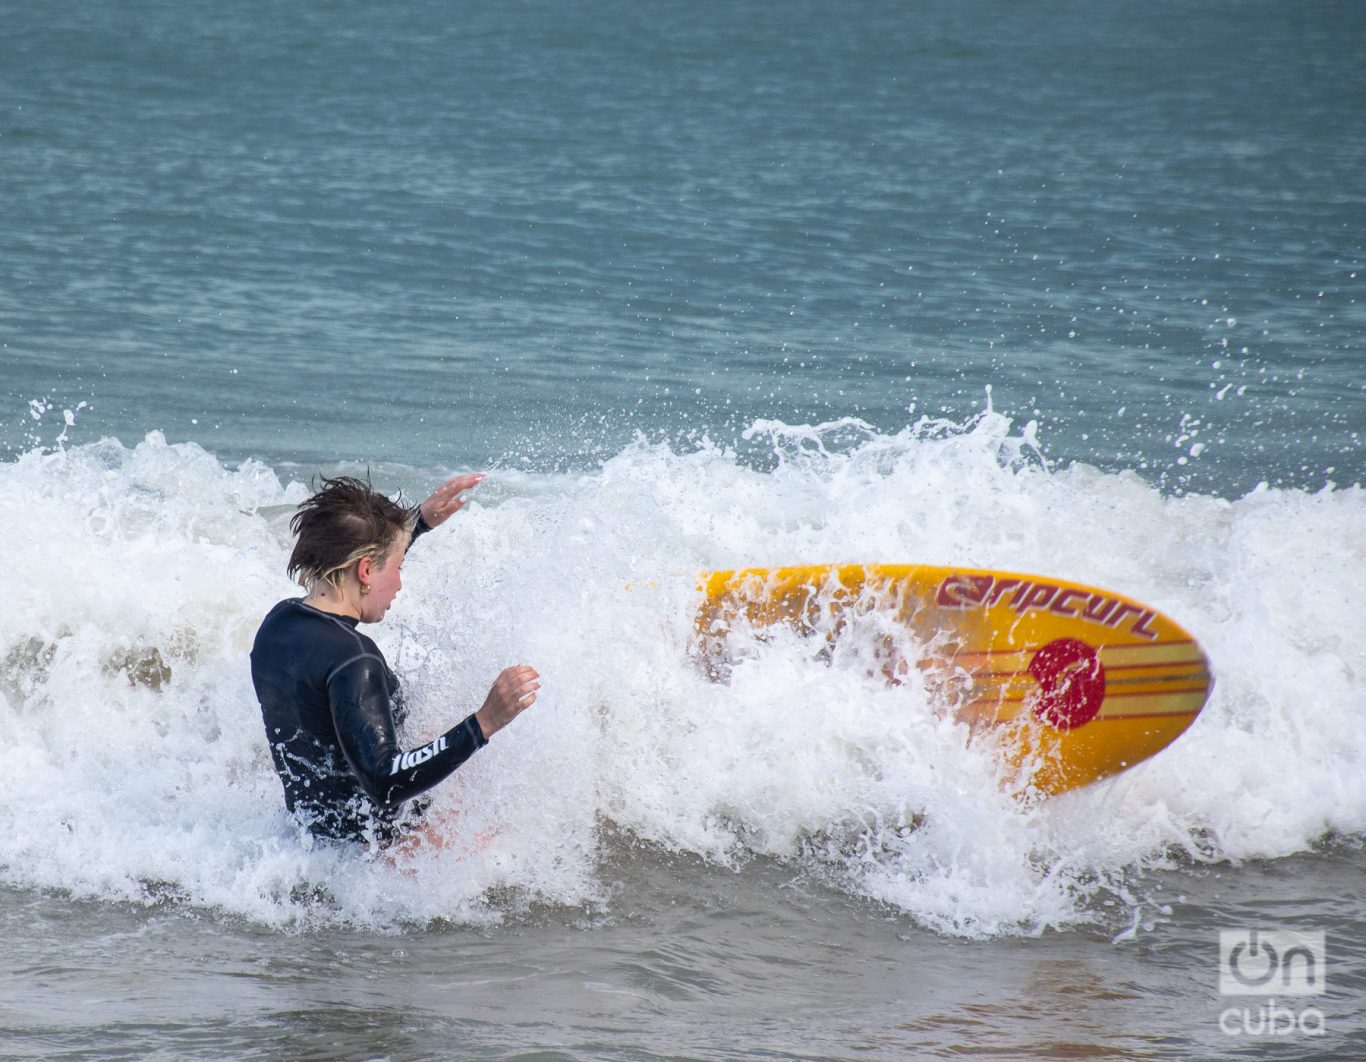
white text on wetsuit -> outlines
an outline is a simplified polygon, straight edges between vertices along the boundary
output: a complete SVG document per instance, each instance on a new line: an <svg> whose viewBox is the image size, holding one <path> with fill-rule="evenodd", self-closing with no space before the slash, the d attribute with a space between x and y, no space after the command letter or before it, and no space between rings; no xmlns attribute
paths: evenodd
<svg viewBox="0 0 1366 1062"><path fill-rule="evenodd" d="M428 761L435 755L447 748L447 741L444 735L427 745L411 751L393 756L391 775L397 774L401 770L408 770Z"/></svg>

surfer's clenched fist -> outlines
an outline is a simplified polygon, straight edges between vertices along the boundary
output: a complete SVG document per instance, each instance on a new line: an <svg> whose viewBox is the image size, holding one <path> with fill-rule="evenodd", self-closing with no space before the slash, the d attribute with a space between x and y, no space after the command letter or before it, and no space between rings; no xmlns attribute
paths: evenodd
<svg viewBox="0 0 1366 1062"><path fill-rule="evenodd" d="M423 521L431 528L437 527L461 509L465 504L467 499L461 497L462 493L476 487L484 477L483 472L455 476L439 487L418 507Z"/></svg>
<svg viewBox="0 0 1366 1062"><path fill-rule="evenodd" d="M476 719L486 740L535 702L540 685L538 673L531 666L519 665L504 670L496 679L483 705L476 714Z"/></svg>

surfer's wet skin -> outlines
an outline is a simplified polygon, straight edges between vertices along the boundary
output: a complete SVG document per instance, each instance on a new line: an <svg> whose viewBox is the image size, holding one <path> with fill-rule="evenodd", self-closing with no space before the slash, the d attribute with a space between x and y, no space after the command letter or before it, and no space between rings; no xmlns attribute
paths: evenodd
<svg viewBox="0 0 1366 1062"><path fill-rule="evenodd" d="M727 652L724 643L737 618L757 631L777 623L833 641L844 631L844 611L877 609L906 629L928 649L917 663L931 685L943 687L955 717L967 723L977 738L996 742L1005 788L1024 797L1064 792L1115 774L1158 753L1183 732L1203 707L1212 684L1205 655L1190 634L1156 610L1098 588L1016 574L907 565L847 565L713 573L703 579L705 599L696 624L703 657ZM883 669L894 684L898 663Z"/></svg>

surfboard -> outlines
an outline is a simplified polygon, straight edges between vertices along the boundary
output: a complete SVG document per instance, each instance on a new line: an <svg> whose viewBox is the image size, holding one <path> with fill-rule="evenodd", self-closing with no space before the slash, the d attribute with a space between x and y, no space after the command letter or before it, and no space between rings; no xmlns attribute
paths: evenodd
<svg viewBox="0 0 1366 1062"><path fill-rule="evenodd" d="M908 632L915 653L905 654L906 637L883 636L873 648L886 681L898 685L911 665L920 669L933 701L969 726L972 741L990 741L997 754L1002 784L1020 797L1057 794L1110 777L1159 753L1187 729L1204 706L1212 685L1207 656L1191 634L1160 611L1114 592L1059 579L976 568L847 564L716 571L701 575L702 602L696 618L694 648L712 678L724 681L739 636L761 639L778 624L833 645L873 611Z"/></svg>

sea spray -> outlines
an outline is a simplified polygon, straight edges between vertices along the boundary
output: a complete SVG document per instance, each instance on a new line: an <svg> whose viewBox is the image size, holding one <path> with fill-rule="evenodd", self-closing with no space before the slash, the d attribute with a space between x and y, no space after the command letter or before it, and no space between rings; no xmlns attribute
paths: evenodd
<svg viewBox="0 0 1366 1062"><path fill-rule="evenodd" d="M256 624L275 600L300 592L284 578L289 514L308 489L253 461L229 469L194 444L171 446L155 434L130 449L113 440L24 455L0 468L0 528L11 551L11 606L0 619L0 868L4 880L106 899L191 903L277 926L339 921L374 926L497 919L529 901L584 909L612 903L598 872L604 832L733 864L774 858L949 934L1025 933L1092 920L1147 867L1179 860L1241 860L1306 850L1325 836L1366 832L1366 737L1359 724L1366 655L1356 605L1366 592L1366 492L1260 490L1239 499L1164 495L1136 476L1045 463L1031 434L991 411L963 424L922 422L890 435L853 421L808 427L762 422L733 447L702 440L690 450L639 440L588 473L548 476L494 471L464 513L412 550L403 591L385 623L369 629L403 679L413 708L407 743L420 743L478 705L499 668L525 661L544 675L540 703L434 792L437 812L453 816L462 851L405 867L308 840L287 817L267 753L245 659ZM920 682L889 686L867 651L878 631L833 656L792 637L753 643L723 683L712 682L691 651L699 569L840 561L954 563L1040 572L1102 585L1160 607L1191 629L1208 650L1218 683L1204 714L1168 751L1107 783L1032 805L1012 801L995 783L990 760Z"/></svg>

